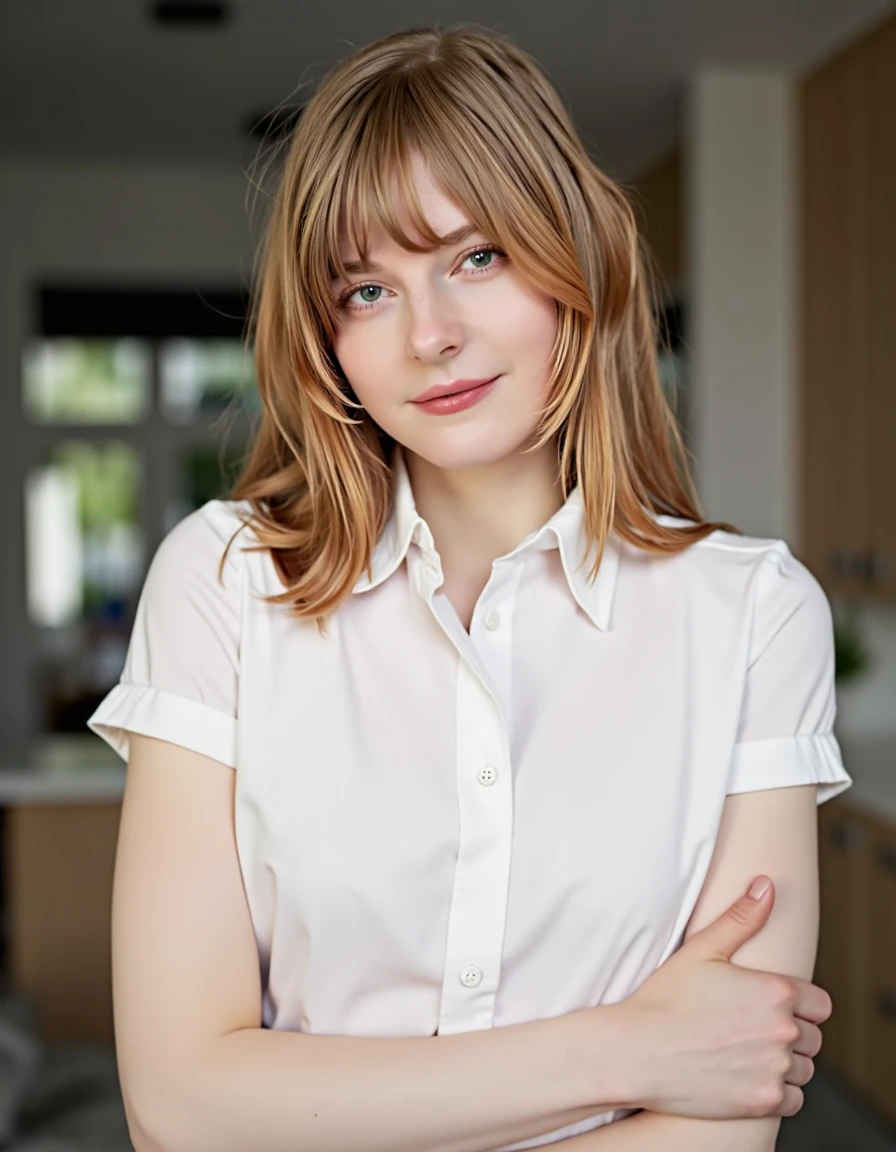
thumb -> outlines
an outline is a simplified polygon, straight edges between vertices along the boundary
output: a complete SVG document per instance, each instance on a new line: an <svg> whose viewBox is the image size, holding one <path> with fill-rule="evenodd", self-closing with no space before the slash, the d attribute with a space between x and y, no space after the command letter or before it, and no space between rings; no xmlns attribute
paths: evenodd
<svg viewBox="0 0 896 1152"><path fill-rule="evenodd" d="M761 875L754 879L747 893L736 901L716 920L690 938L689 945L695 945L708 957L730 960L733 953L765 924L772 909L775 896L774 887L769 877Z"/></svg>

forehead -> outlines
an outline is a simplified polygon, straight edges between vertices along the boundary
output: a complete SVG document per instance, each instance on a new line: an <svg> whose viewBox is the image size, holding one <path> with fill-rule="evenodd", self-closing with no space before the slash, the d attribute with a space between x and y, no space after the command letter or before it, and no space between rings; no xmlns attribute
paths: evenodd
<svg viewBox="0 0 896 1152"><path fill-rule="evenodd" d="M471 224L469 215L436 178L431 169L418 154L414 154L410 163L409 181L410 187L406 187L400 173L396 171L383 183L383 197L362 197L367 203L364 209L352 211L352 205L343 206L338 233L339 255L347 260L358 254L361 246L368 252L402 246L403 239L422 247L430 247L433 239L418 227L417 218L419 206L420 223L439 239L448 240L461 229ZM383 200L385 211L379 210L376 200Z"/></svg>

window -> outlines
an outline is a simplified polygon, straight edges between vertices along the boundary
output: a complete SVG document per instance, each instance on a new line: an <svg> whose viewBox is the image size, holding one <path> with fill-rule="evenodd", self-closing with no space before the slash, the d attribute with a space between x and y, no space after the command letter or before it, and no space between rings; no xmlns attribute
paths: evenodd
<svg viewBox="0 0 896 1152"><path fill-rule="evenodd" d="M107 424L134 423L146 418L150 402L150 347L144 342L130 339L108 340L77 340L60 338L35 340L26 347L23 358L23 403L26 414L33 421L43 423L84 423Z"/></svg>
<svg viewBox="0 0 896 1152"><path fill-rule="evenodd" d="M204 341L180 339L162 343L160 350L161 401L163 414L176 423L184 423L207 417L218 417L237 401L247 411L255 413L259 406L253 365L247 349L232 340Z"/></svg>
<svg viewBox="0 0 896 1152"><path fill-rule="evenodd" d="M140 455L133 445L118 441L65 440L57 443L46 462L32 469L26 479L26 544L28 609L34 623L48 628L73 624L80 616L107 612L109 603L126 600L134 591L142 576L142 537L139 520Z"/></svg>
<svg viewBox="0 0 896 1152"><path fill-rule="evenodd" d="M247 301L237 293L49 289L39 293L40 331L21 352L22 411L36 432L22 483L26 534L24 554L27 612L39 640L38 676L46 731L83 731L86 718L120 676L146 567L164 534L193 509L226 493L239 470L260 407L251 353L241 337Z"/></svg>

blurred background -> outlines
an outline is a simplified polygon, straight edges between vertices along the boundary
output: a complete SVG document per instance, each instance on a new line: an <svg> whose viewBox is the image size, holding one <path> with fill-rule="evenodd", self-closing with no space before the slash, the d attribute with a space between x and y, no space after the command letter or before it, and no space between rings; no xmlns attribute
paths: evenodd
<svg viewBox="0 0 896 1152"><path fill-rule="evenodd" d="M832 994L835 1008L802 1113L783 1122L778 1147L788 1152L896 1149L896 343L896 5L889 0L596 0L524 7L507 0L381 0L379 4L235 0L224 3L146 3L141 0L33 0L0 4L0 518L7 535L0 554L0 892L0 1150L122 1152L130 1147L115 1074L109 945L112 869L125 768L84 722L119 676L145 569L163 535L188 512L225 491L248 441L258 404L251 358L242 342L255 245L277 169L277 147L327 68L352 49L396 28L470 20L508 35L539 59L566 100L594 159L629 188L661 279L662 373L691 451L704 512L754 535L783 538L821 581L835 609L839 737L856 786L818 811L823 933L815 979Z"/></svg>

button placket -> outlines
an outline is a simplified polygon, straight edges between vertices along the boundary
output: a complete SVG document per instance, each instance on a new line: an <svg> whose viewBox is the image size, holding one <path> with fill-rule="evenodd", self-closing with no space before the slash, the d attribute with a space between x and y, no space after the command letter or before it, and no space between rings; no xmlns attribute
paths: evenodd
<svg viewBox="0 0 896 1152"><path fill-rule="evenodd" d="M489 605L488 610L478 619L484 632L475 627L472 631L470 638L497 691L505 717L511 716L512 654L513 618L517 593L524 566L524 556L510 562L501 561L494 568L491 577L482 594L483 605Z"/></svg>
<svg viewBox="0 0 896 1152"><path fill-rule="evenodd" d="M502 711L470 665L461 660L458 667L457 708L457 785L460 833L448 925L439 1027L439 1035L493 1027L495 994L499 983L509 889L512 840L512 792L509 773L498 773L495 766L505 764L510 752ZM481 789L489 787L488 803Z"/></svg>

